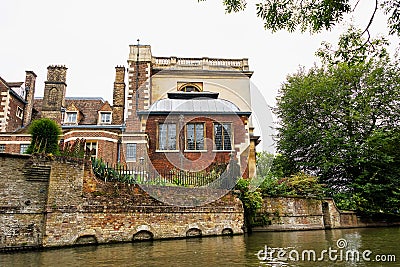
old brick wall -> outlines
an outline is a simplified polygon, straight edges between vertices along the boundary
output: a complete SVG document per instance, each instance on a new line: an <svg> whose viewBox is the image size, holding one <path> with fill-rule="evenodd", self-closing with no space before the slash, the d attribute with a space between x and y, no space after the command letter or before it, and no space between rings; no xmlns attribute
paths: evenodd
<svg viewBox="0 0 400 267"><path fill-rule="evenodd" d="M327 229L344 228L367 227L388 226L399 225L400 223L395 221L391 222L375 220L367 220L357 215L356 211L342 211L337 208L333 199L329 198L324 199L320 199L300 197L263 197L263 204L256 217L257 226L252 229L255 231L276 231L299 230Z"/></svg>
<svg viewBox="0 0 400 267"><path fill-rule="evenodd" d="M7 123L6 132L12 132L22 127L22 121L23 113L21 113L21 117L17 117L17 111L19 107L23 112L25 105L21 100L14 96L10 94L10 99L8 112L9 114L9 119Z"/></svg>
<svg viewBox="0 0 400 267"><path fill-rule="evenodd" d="M257 219L259 221L263 219L267 224L263 226L257 227L254 229L259 231L266 230L273 231L280 230L324 229L323 213L322 211L321 200L309 198L291 197L264 197L263 204Z"/></svg>
<svg viewBox="0 0 400 267"><path fill-rule="evenodd" d="M105 183L95 178L92 172L90 163L83 160L63 158L33 157L26 155L15 155L2 153L0 157L0 230L2 234L0 249L19 248L29 246L38 246L49 247L66 246L91 242L105 243L114 242L129 242L135 239L150 238L154 239L175 238L197 235L241 234L244 219L242 203L233 195L229 194L210 203L197 207L181 207L170 205L157 200L137 186L111 182ZM200 189L183 188L178 190L180 195L186 195L203 196L210 189ZM172 198L176 187L163 187L155 189Z"/></svg>
<svg viewBox="0 0 400 267"><path fill-rule="evenodd" d="M77 207L67 206L53 206L47 217L47 227L46 238L44 242L44 246L60 246L76 244L80 237L91 236L100 243L117 242L131 242L139 232L144 231L151 234L155 239L186 237L191 230L196 229L204 236L211 235L221 235L226 228L235 234L242 233L243 216L242 207L240 201L229 195L213 203L200 207L179 207L167 205L156 200L150 196L140 188L136 186L117 185L110 183L106 184L98 184L97 191L86 195L84 203Z"/></svg>
<svg viewBox="0 0 400 267"><path fill-rule="evenodd" d="M21 246L40 246L41 244L44 231L45 217L44 213L47 197L48 176L45 170L41 175L40 171L45 164L39 161L33 162L28 155L20 155L0 154L0 245L0 249L8 247ZM28 175L32 170L36 171L36 177Z"/></svg>

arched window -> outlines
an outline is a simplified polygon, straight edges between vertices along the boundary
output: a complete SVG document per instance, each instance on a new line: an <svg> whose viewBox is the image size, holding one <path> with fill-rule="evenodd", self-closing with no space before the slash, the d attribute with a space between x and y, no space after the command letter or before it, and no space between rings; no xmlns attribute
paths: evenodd
<svg viewBox="0 0 400 267"><path fill-rule="evenodd" d="M199 86L195 84L189 83L190 84L185 84L181 86L180 86L178 90L184 92L201 92L202 90Z"/></svg>
<svg viewBox="0 0 400 267"><path fill-rule="evenodd" d="M48 105L55 105L57 104L58 96L58 92L57 88L53 87L54 88L50 89L48 99Z"/></svg>

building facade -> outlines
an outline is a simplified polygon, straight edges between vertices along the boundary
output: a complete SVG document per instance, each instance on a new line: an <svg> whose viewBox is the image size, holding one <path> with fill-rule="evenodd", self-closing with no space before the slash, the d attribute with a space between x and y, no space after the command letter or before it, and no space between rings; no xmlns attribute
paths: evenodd
<svg viewBox="0 0 400 267"><path fill-rule="evenodd" d="M241 167L242 173L246 177L255 175L255 147L258 142L258 137L252 134L250 84L252 73L249 68L247 59L182 58L176 57L153 57L150 45L131 45L127 68L117 65L113 93L113 101L112 105L100 97L66 97L67 87L67 68L63 66L49 66L43 97L33 99L36 74L27 70L25 81L20 83L8 83L1 78L0 135L0 151L18 153L23 153L30 141L30 137L27 133L27 127L34 118L51 118L59 124L63 130L62 143L68 144L80 139L85 139L87 148L92 151L92 157L100 158L111 164L121 164L130 168L145 167L183 169L189 171L208 170L209 166L226 162L233 158L237 159ZM127 73L127 88L125 82Z"/></svg>

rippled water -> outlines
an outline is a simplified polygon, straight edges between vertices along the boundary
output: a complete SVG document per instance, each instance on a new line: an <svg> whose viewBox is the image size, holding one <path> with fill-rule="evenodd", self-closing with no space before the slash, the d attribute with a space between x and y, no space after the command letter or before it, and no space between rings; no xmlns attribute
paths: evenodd
<svg viewBox="0 0 400 267"><path fill-rule="evenodd" d="M345 229L341 230L256 233L251 235L227 237L214 237L195 239L159 241L139 243L131 243L69 248L41 251L20 252L8 254L0 254L0 266L61 266L94 266L98 267L107 266L236 266L344 266L354 267L365 266L400 266L400 228L360 228L358 229ZM281 261L281 265L272 262L272 257L277 261L277 252L267 257L264 252L266 245L269 252L268 248L281 248L295 258L297 250L299 254L299 261L289 260ZM364 261L361 256L359 262L346 261L345 252L350 249L361 253L367 250L371 251L367 258L372 261ZM384 263L373 261L378 254L384 256L392 261ZM338 252L331 251L331 260L328 253L323 254L323 260L318 260L323 250L329 250L329 248ZM316 252L316 260L306 257L311 250ZM306 251L303 261L301 256L303 251ZM395 256L397 261L393 262L391 254ZM342 260L339 259L342 250ZM345 248L339 249L345 244ZM332 260L336 257L336 262ZM337 243L338 239L341 243Z"/></svg>

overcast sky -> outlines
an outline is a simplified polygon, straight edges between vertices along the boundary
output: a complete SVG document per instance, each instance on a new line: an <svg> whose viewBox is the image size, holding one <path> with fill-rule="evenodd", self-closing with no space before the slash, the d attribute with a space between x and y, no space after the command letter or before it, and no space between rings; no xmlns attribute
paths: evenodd
<svg viewBox="0 0 400 267"><path fill-rule="evenodd" d="M256 17L255 3L259 1L248 0L248 8L243 12L235 14L226 14L220 0L210 0L199 3L195 0L155 0L151 1L123 0L105 1L81 0L58 1L54 0L1 0L0 31L1 35L0 48L0 76L7 81L24 81L25 70L32 70L38 75L36 87L36 96L42 96L48 65L58 64L67 66L67 96L100 96L111 102L116 65L126 65L130 44L136 44L139 37L141 44L151 44L153 56L240 58L249 58L250 69L254 71L252 82L260 91L269 105L274 105L277 92L287 74L295 72L299 66L311 67L317 59L313 56L323 40L335 43L339 34L345 30L346 26L338 26L332 31L316 35L281 32L273 34L265 30L261 20ZM355 21L361 28L365 27L373 6L373 1L361 1ZM372 27L372 34L387 34L386 21L379 15Z"/></svg>

